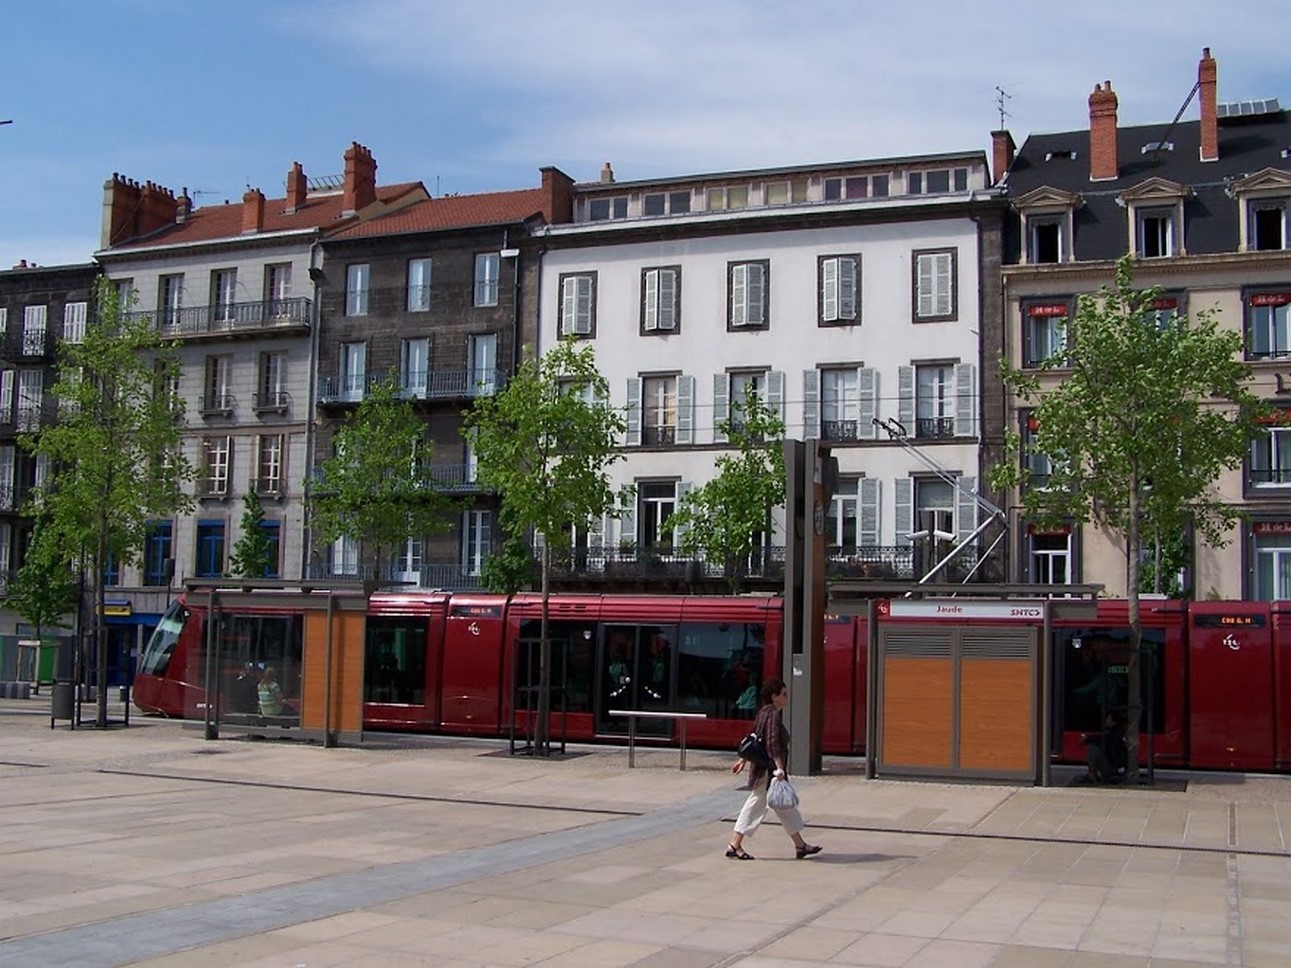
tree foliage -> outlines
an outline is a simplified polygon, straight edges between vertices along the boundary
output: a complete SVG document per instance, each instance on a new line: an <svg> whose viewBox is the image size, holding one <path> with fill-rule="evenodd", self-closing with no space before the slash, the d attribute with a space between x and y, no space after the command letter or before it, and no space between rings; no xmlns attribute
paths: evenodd
<svg viewBox="0 0 1291 968"><path fill-rule="evenodd" d="M358 407L344 422L334 437L334 455L320 464L320 479L313 483L308 497L314 535L326 545L344 537L365 543L375 573L384 559L407 541L447 528L455 503L428 474L433 448L424 422L392 377L375 383Z"/></svg>
<svg viewBox="0 0 1291 968"><path fill-rule="evenodd" d="M1243 336L1235 330L1221 328L1213 310L1164 318L1153 308L1161 290L1133 285L1133 260L1127 255L1116 264L1114 283L1093 296L1082 295L1066 334L1066 346L1039 364L1036 372L1023 372L1002 361L1003 379L1032 409L1033 434L1028 446L1051 461L1051 472L1044 487L1029 487L1020 457L1022 442L1016 431L1008 435L1005 462L991 470L991 482L997 487L1020 486L1026 518L1046 526L1071 520L1091 522L1123 539L1131 630L1131 649L1127 734L1131 770L1137 773L1140 568L1145 534L1170 549L1190 527L1199 540L1221 547L1240 513L1221 498L1216 485L1221 471L1239 467L1250 446L1263 405L1247 388L1250 368L1239 360Z"/></svg>
<svg viewBox="0 0 1291 968"><path fill-rule="evenodd" d="M33 625L40 640L48 628L68 628L67 618L77 609L80 591L74 564L52 528L46 526L47 519L41 517L35 522L23 566L7 586L4 603Z"/></svg>
<svg viewBox="0 0 1291 968"><path fill-rule="evenodd" d="M570 546L569 524L583 525L615 511L618 500L608 472L611 465L623 456L616 451L626 425L623 415L605 405L610 387L597 368L592 344L563 341L540 359L526 358L506 388L496 396L480 398L466 420L478 462L478 481L501 496L500 522L507 537L502 554L486 563L485 580L493 590L513 591L523 576L523 538L536 532L544 538L540 565L542 599L537 748L547 752L550 699L550 655L548 637L548 605L551 549Z"/></svg>
<svg viewBox="0 0 1291 968"><path fill-rule="evenodd" d="M756 394L750 394L745 401L733 403L729 417L718 425L736 450L716 457L714 478L683 497L676 512L663 524L663 531L678 530L680 547L689 554L700 554L709 561L722 563L734 590L738 590L740 579L755 548L754 535L768 533L772 510L785 503L784 424L777 412L759 400Z"/></svg>
<svg viewBox="0 0 1291 968"><path fill-rule="evenodd" d="M191 503L182 486L193 477L191 467L182 453L183 402L175 390L180 368L173 344L162 341L150 317L129 311L131 306L121 304L113 283L104 277L96 287L93 316L87 323L82 342L60 344L58 380L51 391L58 404L58 421L19 439L24 448L47 459L53 470L50 480L32 499L31 512L41 519L38 547L52 549L39 553L32 567L53 567L46 553L68 565L84 560L91 576L102 576L110 559L123 567L139 559L148 521L188 511ZM97 643L98 725L106 725L107 648L103 617L104 582L96 580L95 623Z"/></svg>
<svg viewBox="0 0 1291 968"><path fill-rule="evenodd" d="M230 570L235 577L258 578L270 575L274 570L274 547L265 528L265 517L262 504L254 489L249 489L244 498L244 509L240 523L240 536L233 549L230 558Z"/></svg>

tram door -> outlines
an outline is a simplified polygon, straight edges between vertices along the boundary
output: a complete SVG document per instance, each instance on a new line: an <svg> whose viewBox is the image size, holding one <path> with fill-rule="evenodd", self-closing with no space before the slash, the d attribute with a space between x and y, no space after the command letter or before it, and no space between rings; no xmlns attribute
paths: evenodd
<svg viewBox="0 0 1291 968"><path fill-rule="evenodd" d="M608 624L603 627L599 648L596 724L598 733L623 734L628 733L628 718L621 716L610 716L610 710L675 710L675 670L677 658L677 627L673 625L644 625ZM671 720L644 718L637 721L637 735L671 735Z"/></svg>

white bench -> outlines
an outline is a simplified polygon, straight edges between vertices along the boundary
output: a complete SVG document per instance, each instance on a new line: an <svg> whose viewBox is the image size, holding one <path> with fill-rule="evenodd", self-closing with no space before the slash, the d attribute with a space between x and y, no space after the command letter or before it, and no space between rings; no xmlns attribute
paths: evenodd
<svg viewBox="0 0 1291 968"><path fill-rule="evenodd" d="M629 757L628 761L629 769L635 766L635 748L636 720L640 718L661 719L671 719L680 721L680 770L686 770L686 732L688 720L707 719L707 714L700 713L654 710L618 710L610 709L607 715L627 717L629 721L628 748Z"/></svg>

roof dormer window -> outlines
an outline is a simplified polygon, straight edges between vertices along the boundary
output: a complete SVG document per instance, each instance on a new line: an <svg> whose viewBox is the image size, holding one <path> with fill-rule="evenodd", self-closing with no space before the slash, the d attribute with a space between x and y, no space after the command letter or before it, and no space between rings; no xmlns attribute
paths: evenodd
<svg viewBox="0 0 1291 968"><path fill-rule="evenodd" d="M1272 168L1267 168L1262 171L1234 182L1229 191L1239 202L1240 251L1274 251L1291 249L1291 173Z"/></svg>

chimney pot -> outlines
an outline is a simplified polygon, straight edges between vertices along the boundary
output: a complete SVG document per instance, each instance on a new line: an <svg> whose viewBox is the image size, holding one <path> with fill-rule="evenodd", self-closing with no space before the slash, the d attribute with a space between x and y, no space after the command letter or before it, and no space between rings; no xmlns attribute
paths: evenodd
<svg viewBox="0 0 1291 968"><path fill-rule="evenodd" d="M264 227L264 219L265 197L259 189L250 189L243 195L242 228L243 234L253 233L262 231Z"/></svg>
<svg viewBox="0 0 1291 968"><path fill-rule="evenodd" d="M377 166L369 149L353 141L344 156L345 168L342 214L349 215L362 210L376 201L376 172Z"/></svg>
<svg viewBox="0 0 1291 968"><path fill-rule="evenodd" d="M614 174L610 162L606 160L600 175L600 181L603 183L611 183L615 181Z"/></svg>

